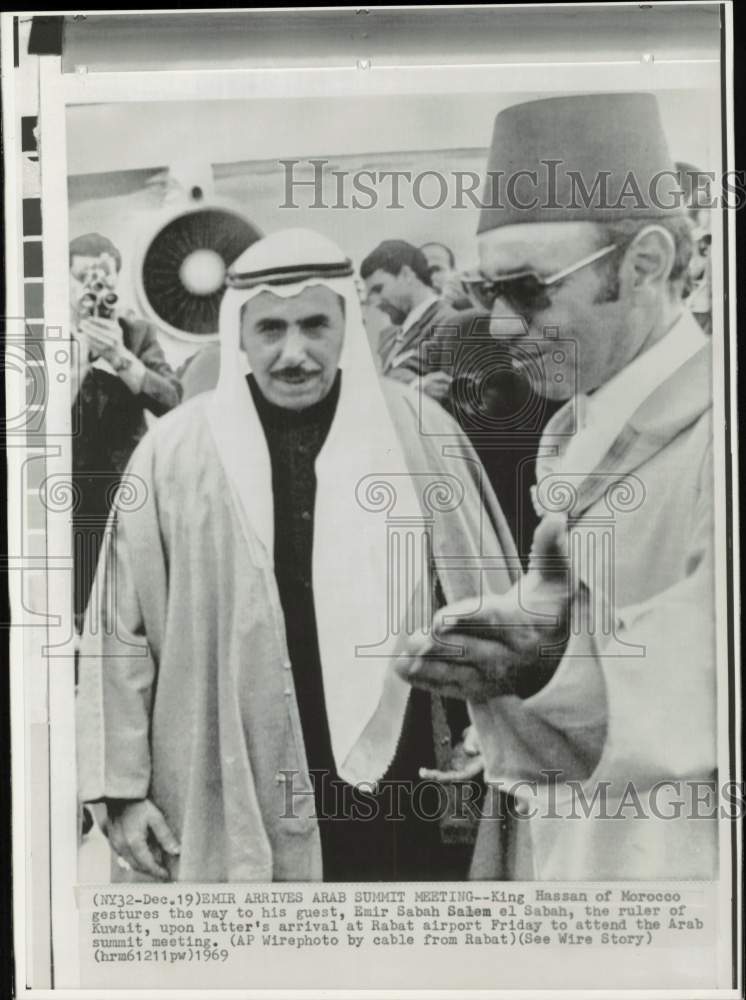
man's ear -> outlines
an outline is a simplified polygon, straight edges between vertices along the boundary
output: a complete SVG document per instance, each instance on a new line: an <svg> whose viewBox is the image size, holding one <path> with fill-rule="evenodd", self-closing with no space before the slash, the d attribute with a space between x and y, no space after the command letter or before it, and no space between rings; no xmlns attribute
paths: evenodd
<svg viewBox="0 0 746 1000"><path fill-rule="evenodd" d="M638 288L646 284L662 284L667 282L675 262L676 250L673 236L664 227L657 225L650 225L641 230L633 240L627 251L625 262L633 277L633 287Z"/></svg>

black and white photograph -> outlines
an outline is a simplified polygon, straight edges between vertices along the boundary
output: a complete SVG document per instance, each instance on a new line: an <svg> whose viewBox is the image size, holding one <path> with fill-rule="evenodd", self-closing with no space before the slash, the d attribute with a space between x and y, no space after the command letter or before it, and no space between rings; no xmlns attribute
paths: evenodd
<svg viewBox="0 0 746 1000"><path fill-rule="evenodd" d="M728 3L207 11L3 17L3 52L15 43L16 67L4 73L4 120L20 128L5 144L9 486L13 676L14 834L28 845L15 933L31 998L63 989L204 990L428 991L641 990L641 995L736 996L740 981L741 776L739 766L737 507L734 503L735 301L733 219L746 194L733 162Z"/></svg>

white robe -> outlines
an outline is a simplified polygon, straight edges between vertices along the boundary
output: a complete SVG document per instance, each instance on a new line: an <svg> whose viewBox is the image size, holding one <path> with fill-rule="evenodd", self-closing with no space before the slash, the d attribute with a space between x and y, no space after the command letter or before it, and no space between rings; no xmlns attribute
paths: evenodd
<svg viewBox="0 0 746 1000"><path fill-rule="evenodd" d="M537 782L535 791L525 783L517 797L524 814L512 824L510 842L493 849L491 871L487 844L499 825L484 820L480 834L481 875L544 880L709 879L716 876L718 822L703 805L700 818L693 818L690 803L677 811L676 801L717 782L714 550L711 379L711 353L709 344L684 364L639 406L600 464L603 474L577 477L570 513L576 519L573 531L585 553L596 545L596 571L586 559L581 565L582 627L572 638L556 674L546 687L530 699L501 698L471 709L486 762L486 778L503 789L520 782ZM596 804L585 818L582 805L604 790L607 819ZM609 544L611 573L603 577L602 545ZM544 462L536 477L551 486L551 463ZM551 801L544 771L559 770ZM600 614L591 630L587 613L592 606ZM601 619L611 613L608 629Z"/></svg>
<svg viewBox="0 0 746 1000"><path fill-rule="evenodd" d="M322 876L319 837L276 582L263 540L247 528L218 455L207 412L212 397L203 393L159 422L135 451L111 526L113 544L104 551L98 574L100 616L83 639L78 704L78 767L81 800L151 797L181 842L181 857L171 865L171 877L185 881L319 880ZM448 601L509 588L516 565L511 539L478 461L456 426L437 405L391 383L384 392L418 498L419 510L387 508L384 495L371 494L368 515L384 549L401 513L417 537L432 540L432 554L425 573L436 572ZM381 754L393 753L385 685L403 686L389 659L377 711L355 738L352 756L362 777L380 778ZM378 663L349 649L351 669L362 672ZM370 640L391 647L386 615ZM340 493L335 500L340 512L357 498Z"/></svg>

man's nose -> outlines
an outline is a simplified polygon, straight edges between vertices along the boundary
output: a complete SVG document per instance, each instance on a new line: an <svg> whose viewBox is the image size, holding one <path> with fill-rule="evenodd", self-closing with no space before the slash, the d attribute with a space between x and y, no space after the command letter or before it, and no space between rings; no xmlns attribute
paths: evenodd
<svg viewBox="0 0 746 1000"><path fill-rule="evenodd" d="M493 305L489 323L490 333L492 337L504 339L514 339L528 336L529 328L527 320L501 299L497 299Z"/></svg>
<svg viewBox="0 0 746 1000"><path fill-rule="evenodd" d="M281 358L283 364L289 366L301 363L306 358L306 340L304 335L300 328L296 325L291 325L288 329L282 345Z"/></svg>

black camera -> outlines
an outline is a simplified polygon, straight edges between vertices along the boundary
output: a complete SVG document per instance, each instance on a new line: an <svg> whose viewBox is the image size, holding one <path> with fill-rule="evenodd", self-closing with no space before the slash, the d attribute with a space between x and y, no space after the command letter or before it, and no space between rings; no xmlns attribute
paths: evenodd
<svg viewBox="0 0 746 1000"><path fill-rule="evenodd" d="M97 317L110 319L114 314L118 300L118 296L110 288L106 281L107 274L102 268L94 268L87 274L82 293L78 301L78 313L81 318Z"/></svg>

